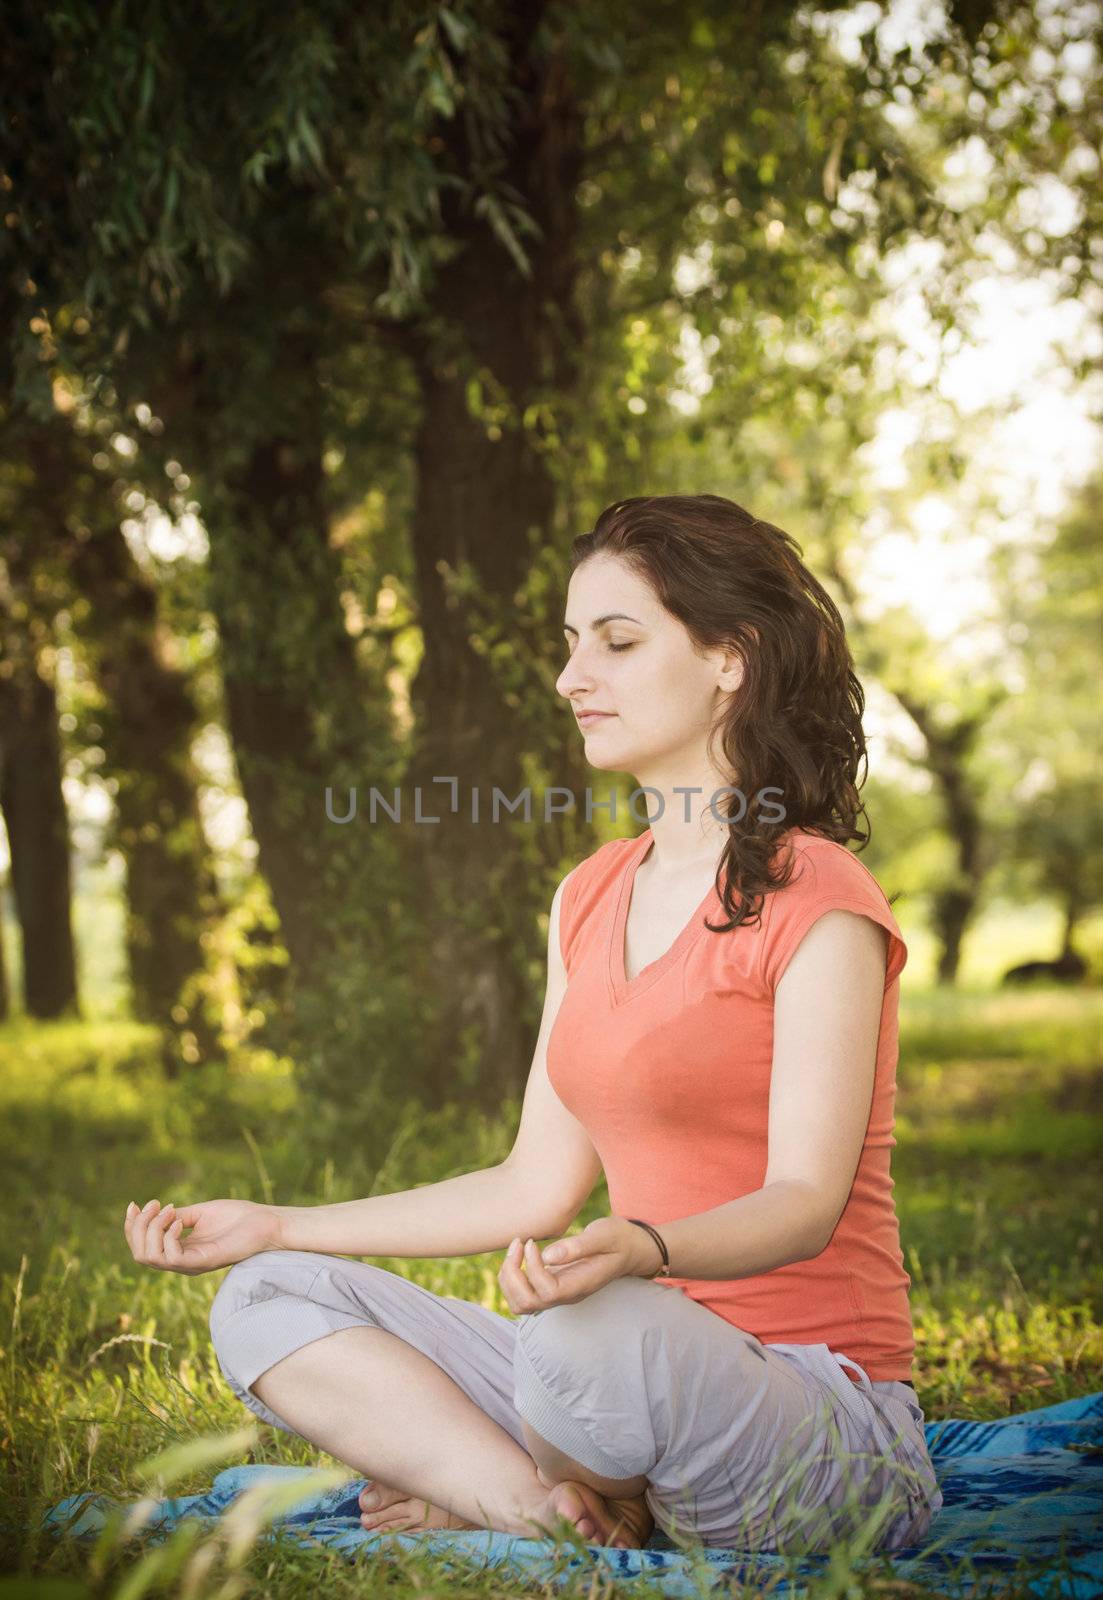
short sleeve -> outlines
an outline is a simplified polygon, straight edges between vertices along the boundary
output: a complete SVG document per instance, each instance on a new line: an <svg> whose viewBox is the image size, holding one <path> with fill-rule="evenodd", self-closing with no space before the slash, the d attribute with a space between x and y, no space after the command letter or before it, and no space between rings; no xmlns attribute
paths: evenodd
<svg viewBox="0 0 1103 1600"><path fill-rule="evenodd" d="M885 982L886 988L899 976L907 960L907 947L886 896L872 874L846 847L827 840L802 850L790 884L767 895L767 904L763 919L761 978L768 990L774 991L806 933L821 916L832 910L847 910L870 918L889 933Z"/></svg>
<svg viewBox="0 0 1103 1600"><path fill-rule="evenodd" d="M572 869L564 879L559 914L559 936L560 950L568 977L580 957L580 951L587 942L587 931L606 894L617 880L626 852L634 848L634 840L613 840L606 842Z"/></svg>
<svg viewBox="0 0 1103 1600"><path fill-rule="evenodd" d="M565 969L569 975L574 941L575 906L582 864L578 864L569 872L563 881L559 910L559 946Z"/></svg>

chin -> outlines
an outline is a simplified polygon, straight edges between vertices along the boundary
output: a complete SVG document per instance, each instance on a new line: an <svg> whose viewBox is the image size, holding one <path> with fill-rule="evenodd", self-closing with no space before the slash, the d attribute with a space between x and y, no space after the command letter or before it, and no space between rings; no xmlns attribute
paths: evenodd
<svg viewBox="0 0 1103 1600"><path fill-rule="evenodd" d="M600 741L595 741L588 738L584 740L583 751L585 758L590 765L601 770L617 771L624 770L621 756L612 757L609 753L610 746Z"/></svg>
<svg viewBox="0 0 1103 1600"><path fill-rule="evenodd" d="M637 766L644 757L643 753L622 742L590 740L585 743L583 754L588 764L596 770L614 773L635 773Z"/></svg>

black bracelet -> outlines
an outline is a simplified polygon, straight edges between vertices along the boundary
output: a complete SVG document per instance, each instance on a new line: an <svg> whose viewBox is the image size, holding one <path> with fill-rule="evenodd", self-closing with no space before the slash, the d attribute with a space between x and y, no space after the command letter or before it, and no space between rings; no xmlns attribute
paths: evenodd
<svg viewBox="0 0 1103 1600"><path fill-rule="evenodd" d="M625 1219L647 1230L659 1247L662 1257L663 1264L657 1272L651 1278L670 1277L669 1257L666 1246L661 1237L654 1227L641 1219Z"/></svg>

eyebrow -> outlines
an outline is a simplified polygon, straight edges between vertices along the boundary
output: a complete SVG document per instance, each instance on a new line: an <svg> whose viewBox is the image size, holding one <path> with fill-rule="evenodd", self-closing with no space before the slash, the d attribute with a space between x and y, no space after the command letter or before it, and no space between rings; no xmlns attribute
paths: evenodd
<svg viewBox="0 0 1103 1600"><path fill-rule="evenodd" d="M610 613L594 619L590 626L595 629L614 620L624 620L642 625L638 620L622 613ZM564 631L578 635L578 630L568 623L564 623Z"/></svg>

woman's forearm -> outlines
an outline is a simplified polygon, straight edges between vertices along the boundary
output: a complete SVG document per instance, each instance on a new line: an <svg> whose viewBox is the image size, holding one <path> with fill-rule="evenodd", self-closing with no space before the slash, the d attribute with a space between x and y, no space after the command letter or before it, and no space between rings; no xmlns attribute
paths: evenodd
<svg viewBox="0 0 1103 1600"><path fill-rule="evenodd" d="M764 1274L782 1266L814 1257L824 1249L822 1210L811 1187L803 1182L779 1180L718 1207L661 1225L659 1231L668 1248L671 1276L705 1280L730 1280ZM651 1245L658 1259L658 1246Z"/></svg>
<svg viewBox="0 0 1103 1600"><path fill-rule="evenodd" d="M363 1256L420 1257L457 1257L506 1248L515 1236L545 1239L560 1231L564 1218L548 1216L546 1207L525 1183L522 1175L502 1164L412 1189L329 1205L273 1207L275 1243L279 1248Z"/></svg>

